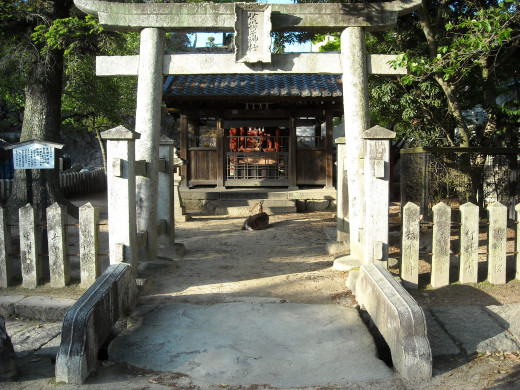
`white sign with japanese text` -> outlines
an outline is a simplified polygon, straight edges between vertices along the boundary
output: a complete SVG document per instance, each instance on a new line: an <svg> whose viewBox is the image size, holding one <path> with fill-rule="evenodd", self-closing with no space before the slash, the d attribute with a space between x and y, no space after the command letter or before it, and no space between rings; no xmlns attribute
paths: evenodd
<svg viewBox="0 0 520 390"><path fill-rule="evenodd" d="M32 144L14 148L13 151L14 169L54 169L54 147L40 144Z"/></svg>

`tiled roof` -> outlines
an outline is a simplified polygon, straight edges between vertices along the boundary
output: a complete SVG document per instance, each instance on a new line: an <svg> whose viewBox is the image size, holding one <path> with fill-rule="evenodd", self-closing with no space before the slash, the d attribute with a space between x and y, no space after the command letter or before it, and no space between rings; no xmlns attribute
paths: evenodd
<svg viewBox="0 0 520 390"><path fill-rule="evenodd" d="M164 87L164 97L221 97L226 96L243 97L342 97L342 84L340 75L320 74L235 74L231 75L201 75L169 76Z"/></svg>

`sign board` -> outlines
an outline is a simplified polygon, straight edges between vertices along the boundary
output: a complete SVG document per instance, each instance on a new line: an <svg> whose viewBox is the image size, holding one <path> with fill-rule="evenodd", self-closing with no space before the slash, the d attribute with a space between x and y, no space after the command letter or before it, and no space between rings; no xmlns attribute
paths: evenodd
<svg viewBox="0 0 520 390"><path fill-rule="evenodd" d="M14 149L13 152L14 169L54 169L54 148L46 145L41 145L33 144Z"/></svg>
<svg viewBox="0 0 520 390"><path fill-rule="evenodd" d="M51 142L41 141L28 141L17 144L4 147L4 149L13 149L13 155L14 169L53 169L55 166L55 148L61 149L64 145Z"/></svg>

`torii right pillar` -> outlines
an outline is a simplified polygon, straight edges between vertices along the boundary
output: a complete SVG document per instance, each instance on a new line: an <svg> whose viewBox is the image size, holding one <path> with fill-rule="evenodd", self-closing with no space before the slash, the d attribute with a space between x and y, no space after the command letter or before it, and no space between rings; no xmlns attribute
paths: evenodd
<svg viewBox="0 0 520 390"><path fill-rule="evenodd" d="M364 153L363 132L370 127L369 116L367 66L365 43L365 32L363 27L348 27L341 33L341 60L343 68L343 95L346 147L344 164L348 185L348 199L349 209L348 221L350 240L350 256L341 256L336 259L334 265L336 269L350 269L350 264L354 267L364 263L364 232L365 198L364 192L363 157ZM338 202L343 202L347 199L338 199Z"/></svg>

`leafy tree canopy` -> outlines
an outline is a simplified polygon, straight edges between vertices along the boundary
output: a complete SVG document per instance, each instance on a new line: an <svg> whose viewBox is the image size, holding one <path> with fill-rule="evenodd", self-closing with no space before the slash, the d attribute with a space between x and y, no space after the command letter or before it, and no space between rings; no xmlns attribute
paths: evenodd
<svg viewBox="0 0 520 390"><path fill-rule="evenodd" d="M368 53L389 53L400 54L396 65L408 67L409 75L399 79L391 77L370 76L371 113L373 122L396 130L401 138L405 138L414 145L489 146L518 145L519 110L518 106L519 78L518 47L520 39L520 12L518 0L489 1L480 0L462 1L431 1L424 1L420 11L399 18L397 26L392 31L366 33ZM334 39L321 46L322 51L340 50L339 33L334 33ZM323 41L324 36L315 36L315 42ZM474 114L480 112L480 117L477 121Z"/></svg>

